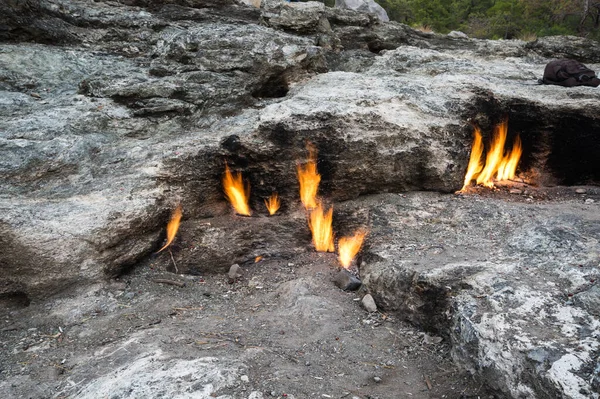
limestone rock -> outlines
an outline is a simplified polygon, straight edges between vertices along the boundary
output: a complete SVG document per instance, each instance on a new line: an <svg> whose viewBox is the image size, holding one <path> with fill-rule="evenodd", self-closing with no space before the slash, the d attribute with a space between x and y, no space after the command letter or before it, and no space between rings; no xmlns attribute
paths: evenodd
<svg viewBox="0 0 600 399"><path fill-rule="evenodd" d="M335 5L336 8L349 9L359 11L372 13L376 15L380 20L384 22L388 22L389 18L386 11L377 3L373 0L336 0Z"/></svg>
<svg viewBox="0 0 600 399"><path fill-rule="evenodd" d="M362 298L361 303L362 305L367 312L376 312L377 310L377 306L373 298L370 294L367 294Z"/></svg>

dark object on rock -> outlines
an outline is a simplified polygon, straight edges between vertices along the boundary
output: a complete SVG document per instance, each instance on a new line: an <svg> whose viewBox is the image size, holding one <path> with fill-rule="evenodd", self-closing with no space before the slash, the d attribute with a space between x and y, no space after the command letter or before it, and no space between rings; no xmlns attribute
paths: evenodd
<svg viewBox="0 0 600 399"><path fill-rule="evenodd" d="M580 86L582 85L596 87L600 85L600 79L596 76L595 72L578 61L571 59L558 59L547 64L545 68L542 83L546 84L559 85L567 87Z"/></svg>
<svg viewBox="0 0 600 399"><path fill-rule="evenodd" d="M341 269L335 277L334 280L335 284L341 289L345 291L354 291L358 289L362 284L361 280L345 269Z"/></svg>

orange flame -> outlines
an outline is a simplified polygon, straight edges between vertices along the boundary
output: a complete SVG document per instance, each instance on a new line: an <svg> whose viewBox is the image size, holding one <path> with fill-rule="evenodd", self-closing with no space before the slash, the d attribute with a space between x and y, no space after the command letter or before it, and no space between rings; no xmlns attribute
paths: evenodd
<svg viewBox="0 0 600 399"><path fill-rule="evenodd" d="M341 264L344 268L348 269L352 261L360 249L362 245L364 239L366 235L366 231L362 230L358 230L353 236L349 237L343 237L339 239L338 246L339 256L339 260Z"/></svg>
<svg viewBox="0 0 600 399"><path fill-rule="evenodd" d="M312 233L312 238L316 251L321 252L334 252L334 239L332 225L333 207L329 208L325 213L322 204L319 203L310 213L309 218L309 227Z"/></svg>
<svg viewBox="0 0 600 399"><path fill-rule="evenodd" d="M474 138L471 152L467 170L465 177L463 186L460 192L463 192L466 188L477 175L482 171L483 165L481 160L483 152L483 142L481 133L479 128L475 127Z"/></svg>
<svg viewBox="0 0 600 399"><path fill-rule="evenodd" d="M514 179L516 173L516 169L519 161L522 154L522 146L521 141L519 136L516 136L512 149L509 153L505 155L502 162L497 175L497 180L507 180Z"/></svg>
<svg viewBox="0 0 600 399"><path fill-rule="evenodd" d="M242 177L241 172L236 172L232 174L226 162L222 183L223 181L223 184L225 195L228 200L238 214L242 215L251 216L251 211L248 202L249 201L250 187L249 183L244 184Z"/></svg>
<svg viewBox="0 0 600 399"><path fill-rule="evenodd" d="M182 208L180 204L173 212L170 220L167 225L167 241L165 245L156 253L158 253L162 251L168 247L173 241L175 237L179 227L182 214Z"/></svg>
<svg viewBox="0 0 600 399"><path fill-rule="evenodd" d="M264 201L267 208L269 212L269 215L273 215L277 212L280 207L280 200L278 195L275 191L269 198L268 201L266 198Z"/></svg>
<svg viewBox="0 0 600 399"><path fill-rule="evenodd" d="M502 163L505 143L506 140L508 120L504 120L501 124L497 125L494 132L486 158L485 166L476 179L477 183L490 188L494 186L492 178L495 177Z"/></svg>
<svg viewBox="0 0 600 399"><path fill-rule="evenodd" d="M299 163L297 165L297 172L300 188L300 197L302 202L306 209L313 209L317 207L317 200L316 202L318 188L321 178L317 171L317 150L312 144L308 143L307 148L309 154L307 162L303 165Z"/></svg>
<svg viewBox="0 0 600 399"><path fill-rule="evenodd" d="M517 136L514 141L511 151L505 154L504 149L506 141L508 128L508 120L504 119L500 124L495 127L490 146L485 159L485 167L481 162L483 147L480 129L475 128L475 134L472 149L463 187L459 192L463 192L474 178L477 183L489 188L494 187L494 179L499 180L513 179L522 153L521 139Z"/></svg>

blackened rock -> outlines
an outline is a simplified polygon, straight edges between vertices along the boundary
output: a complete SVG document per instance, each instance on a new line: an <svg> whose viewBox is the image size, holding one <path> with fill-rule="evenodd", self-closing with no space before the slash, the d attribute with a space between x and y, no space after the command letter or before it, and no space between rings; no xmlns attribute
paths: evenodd
<svg viewBox="0 0 600 399"><path fill-rule="evenodd" d="M361 280L346 270L342 268L337 274L334 279L335 284L341 289L345 291L354 291L358 289L362 284Z"/></svg>

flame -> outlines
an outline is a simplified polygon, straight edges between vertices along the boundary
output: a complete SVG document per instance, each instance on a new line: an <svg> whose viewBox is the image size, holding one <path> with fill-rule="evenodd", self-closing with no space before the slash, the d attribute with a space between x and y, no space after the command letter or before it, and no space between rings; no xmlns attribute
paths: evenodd
<svg viewBox="0 0 600 399"><path fill-rule="evenodd" d="M338 243L339 259L340 263L344 268L348 269L353 259L360 249L366 234L366 231L362 230L358 230L353 236L340 238Z"/></svg>
<svg viewBox="0 0 600 399"><path fill-rule="evenodd" d="M334 245L332 225L333 207L330 208L325 212L321 203L317 203L316 208L310 212L309 219L309 227L312 233L313 244L314 244L316 251L323 252L334 252Z"/></svg>
<svg viewBox="0 0 600 399"><path fill-rule="evenodd" d="M260 262L263 258L262 256L258 256L256 257L255 258L255 263L256 263Z"/></svg>
<svg viewBox="0 0 600 399"><path fill-rule="evenodd" d="M222 179L225 195L226 197L238 214L249 216L252 214L248 204L250 191L249 183L244 184L241 173L239 171L232 174L226 162L225 167L225 172Z"/></svg>
<svg viewBox="0 0 600 399"><path fill-rule="evenodd" d="M514 179L516 173L516 169L519 161L522 154L522 146L521 141L519 136L516 136L512 149L508 154L506 154L498 171L497 180L507 180Z"/></svg>
<svg viewBox="0 0 600 399"><path fill-rule="evenodd" d="M479 128L475 127L474 137L469 161L467 171L465 177L463 186L460 192L463 192L466 188L477 175L482 171L483 165L481 160L483 152L483 142L481 133Z"/></svg>
<svg viewBox="0 0 600 399"><path fill-rule="evenodd" d="M474 178L477 183L489 188L494 187L494 179L499 180L504 180L513 179L515 175L518 163L522 154L522 147L520 137L516 136L511 150L505 154L504 149L506 141L508 128L508 119L504 119L500 124L495 127L490 146L485 159L485 165L482 165L481 160L483 149L482 137L479 129L475 128L474 138L469 162L465 178L463 188L458 192L463 192Z"/></svg>
<svg viewBox="0 0 600 399"><path fill-rule="evenodd" d="M297 165L297 172L300 188L300 197L302 202L306 209L313 209L317 207L317 194L318 188L321 178L317 171L317 150L311 143L307 143L307 149L309 153L307 162L303 165L299 163Z"/></svg>
<svg viewBox="0 0 600 399"><path fill-rule="evenodd" d="M503 122L495 127L494 132L486 158L485 166L476 179L477 183L490 188L494 186L492 178L493 179L499 170L503 160L504 147L506 139L508 122L505 118Z"/></svg>
<svg viewBox="0 0 600 399"><path fill-rule="evenodd" d="M173 212L170 220L167 225L167 241L165 245L156 253L158 253L162 251L168 247L173 241L175 237L179 227L182 214L182 208L180 204Z"/></svg>
<svg viewBox="0 0 600 399"><path fill-rule="evenodd" d="M270 197L268 200L266 198L264 201L267 208L269 212L269 215L273 215L277 212L280 207L280 200L278 195L275 191Z"/></svg>

